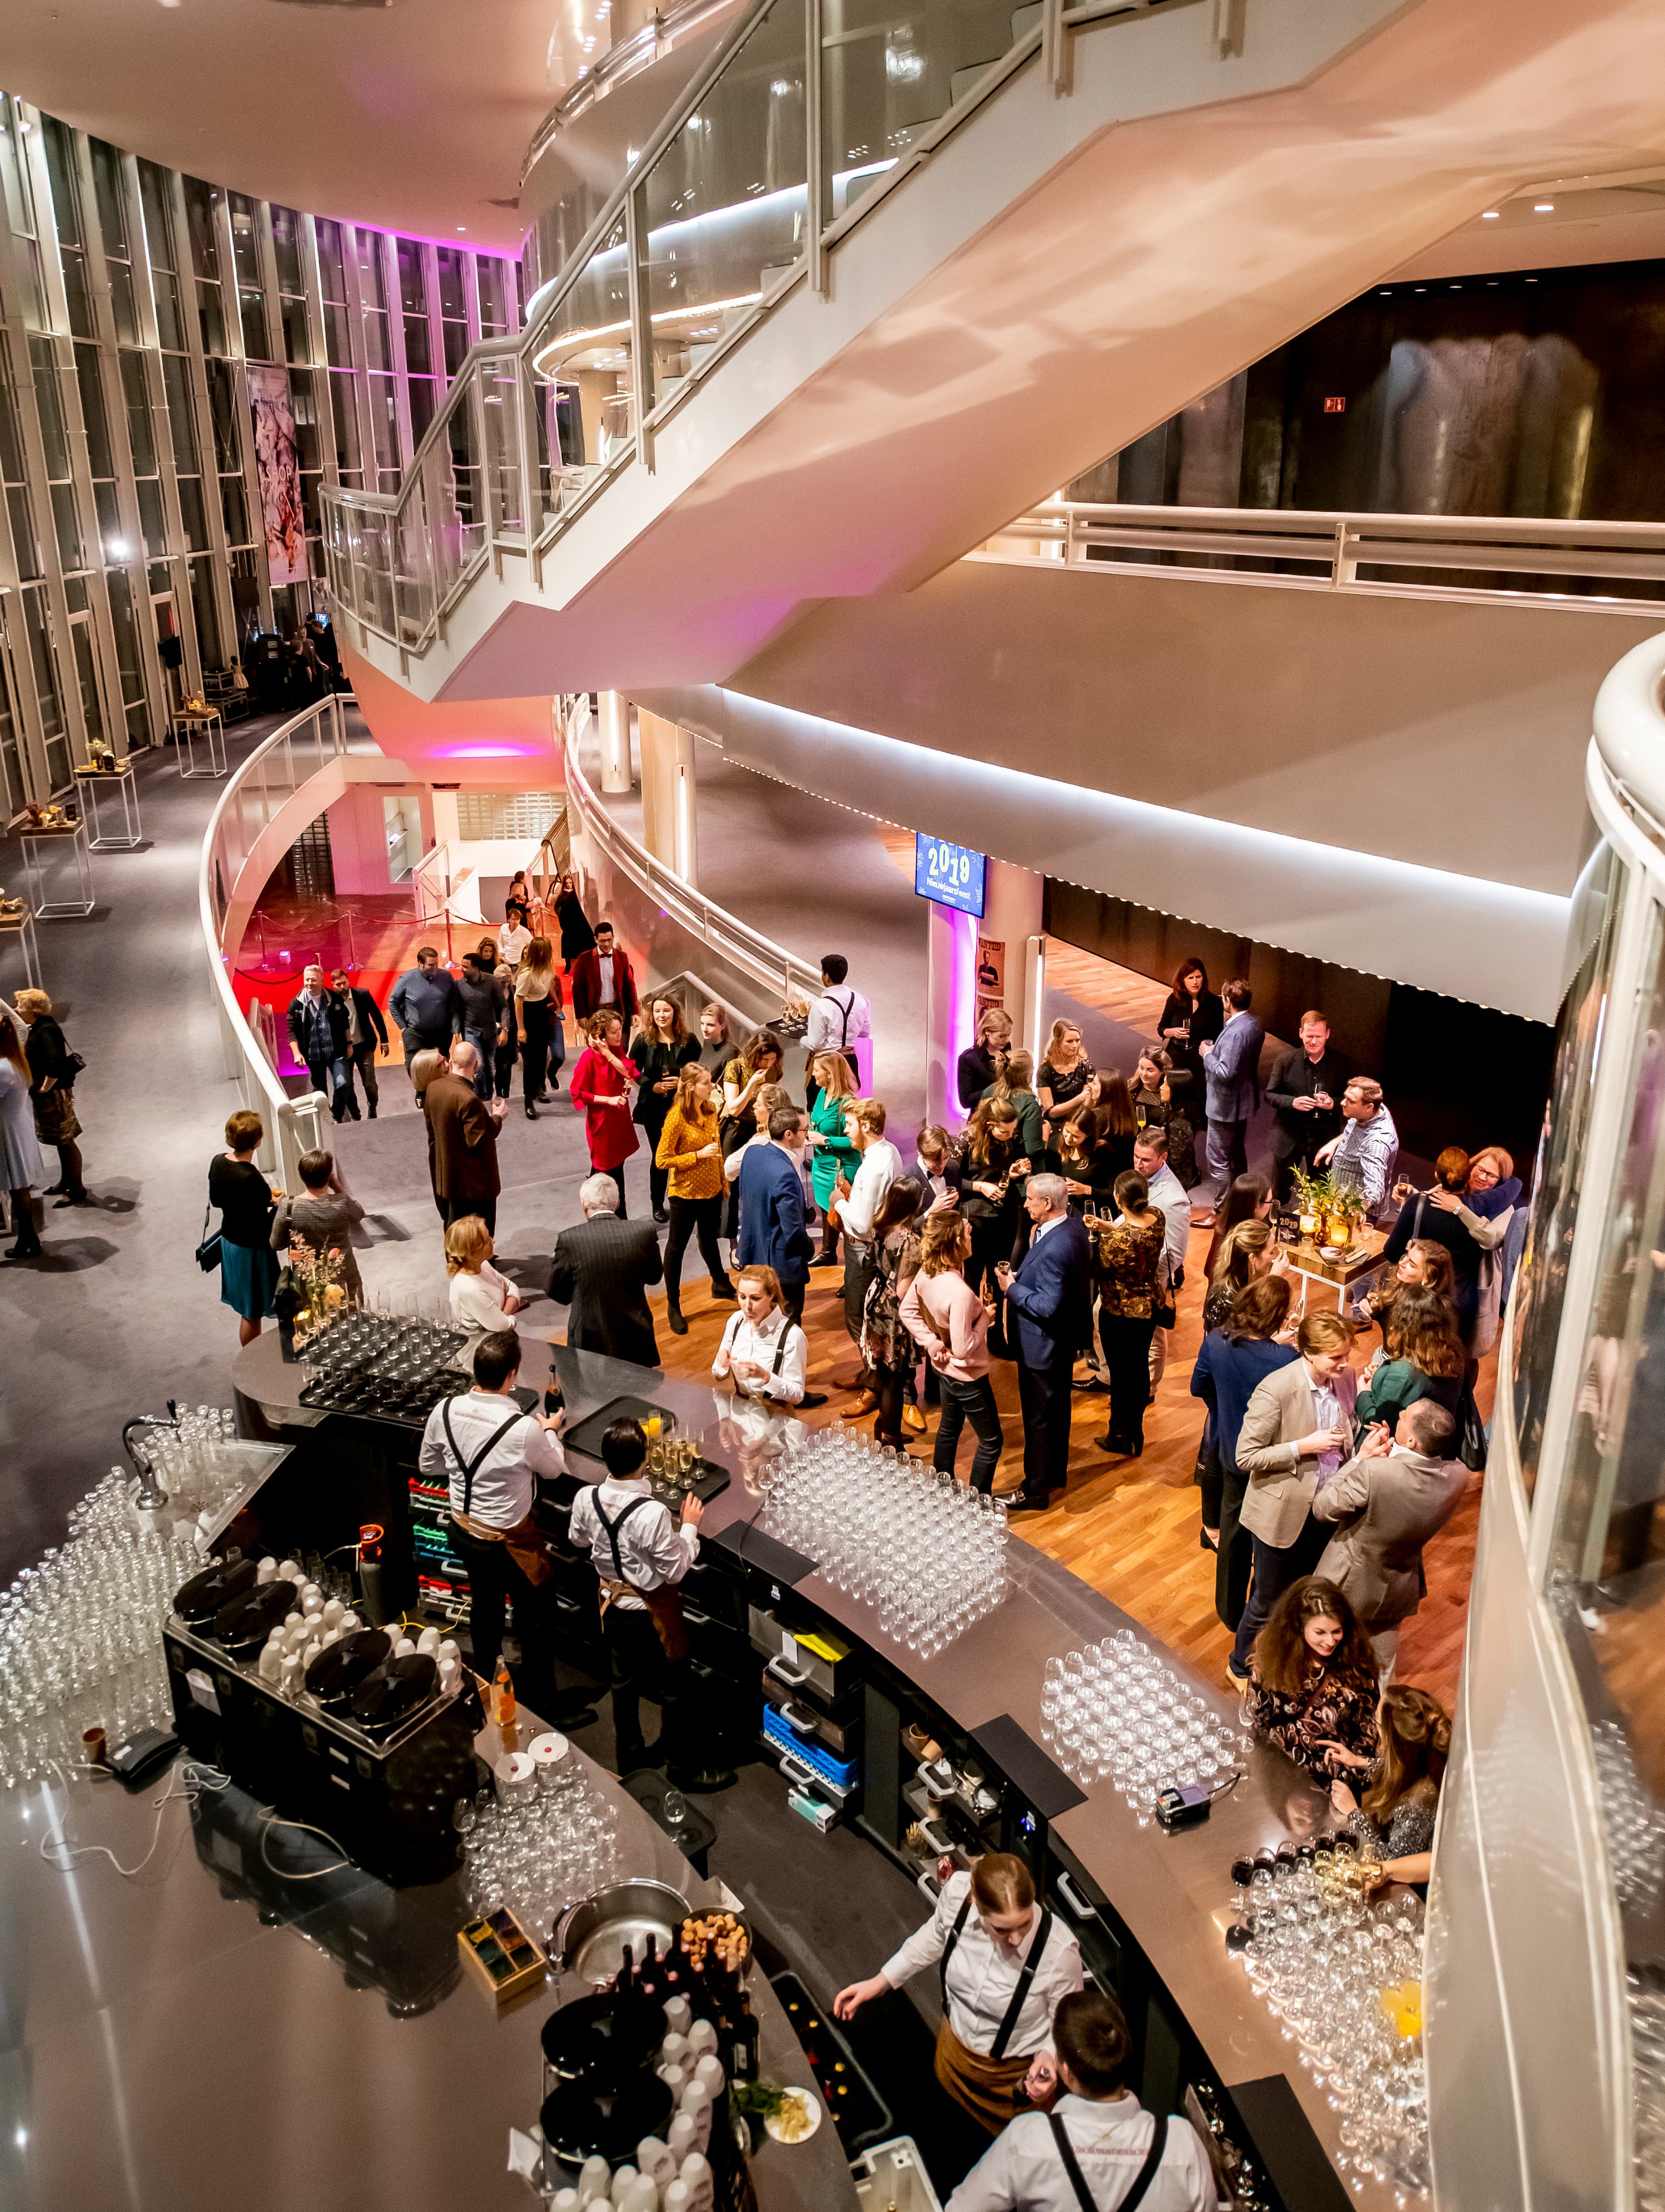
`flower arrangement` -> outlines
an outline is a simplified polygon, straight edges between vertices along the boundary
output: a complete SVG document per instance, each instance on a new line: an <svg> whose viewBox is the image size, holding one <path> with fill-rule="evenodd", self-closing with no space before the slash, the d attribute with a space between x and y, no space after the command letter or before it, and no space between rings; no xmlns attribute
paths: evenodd
<svg viewBox="0 0 1665 2212"><path fill-rule="evenodd" d="M1297 1167L1291 1173L1302 1238L1328 1248L1350 1249L1369 1210L1359 1186L1325 1172L1315 1174Z"/></svg>
<svg viewBox="0 0 1665 2212"><path fill-rule="evenodd" d="M297 1237L289 1246L288 1271L298 1301L294 1324L296 1344L303 1343L346 1303L346 1290L342 1281L343 1255L338 1247L320 1252Z"/></svg>

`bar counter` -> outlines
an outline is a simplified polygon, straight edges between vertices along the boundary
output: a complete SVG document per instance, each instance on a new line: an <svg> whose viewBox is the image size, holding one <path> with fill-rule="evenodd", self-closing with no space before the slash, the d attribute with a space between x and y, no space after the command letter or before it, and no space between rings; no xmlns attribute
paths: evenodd
<svg viewBox="0 0 1665 2212"><path fill-rule="evenodd" d="M1234 1917L1229 1869L1232 1859L1332 1826L1328 1796L1273 1747L1257 1744L1243 1778L1200 1824L1171 1832L1139 1819L1109 1782L1094 1782L1048 1821L1050 1847L1076 1896L1067 1899L1073 1926L1098 1911L1125 1953L1129 1937L1151 1995L1154 2039L1172 2039L1170 2057L1146 2047L1143 2092L1148 2103L1165 2088L1175 2109L1188 2073L1181 2048L1188 2034L1236 2109L1232 2131L1259 2160L1292 2212L1319 2212L1352 2202L1385 2209L1395 2193L1389 2184L1337 2172L1340 2116L1224 1946L1224 1929ZM939 1655L927 1659L890 1639L871 1607L812 1571L789 1591L969 1736L1007 1716L1042 1753L1040 1700L1046 1660L1130 1628L1225 1716L1235 1717L1235 1703L1067 1569L1014 1536L1008 1553L1009 1596ZM703 1559L723 1560L725 1531L738 1538L763 1504L754 1480L757 1455L718 1436L720 1423L733 1438L735 1404L728 1394L589 1353L528 1340L522 1382L540 1385L546 1355L563 1387L568 1431L615 1397L632 1395L666 1407L685 1427L705 1433L707 1456L729 1472L730 1485L708 1504L702 1529ZM235 1371L240 1417L288 1442L290 1410L308 1424L316 1417L297 1405L301 1370L268 1334L240 1353ZM569 1475L599 1480L599 1463L571 1452ZM767 1417L745 1407L743 1419L756 1432Z"/></svg>
<svg viewBox="0 0 1665 2212"><path fill-rule="evenodd" d="M537 2200L507 2166L509 2130L535 2124L542 2094L541 2028L557 1999L554 1978L498 2010L460 1966L455 1933L469 1917L458 1878L399 1892L338 1860L329 1844L282 1826L264 1834L264 1811L237 1786L159 1813L157 1802L179 1777L179 1764L138 1790L89 1777L0 1794L0 1990L7 2032L0 2204L25 2212L80 2212L118 2204L130 2212L406 2212L449 2205L475 2212L535 2212ZM797 2146L764 2140L750 2161L760 2212L852 2212L858 2199L837 2133L828 2120ZM618 1809L622 1869L670 1884L698 1908L720 1899L637 1803L573 1746L590 1779ZM746 1986L759 2022L762 2075L814 2091L811 2073L779 1999L758 1965ZM104 1857L86 1856L67 1874L42 1861L39 1845L62 1821L73 1845L103 1845L137 1875L125 1881ZM489 1728L476 1746L489 1765L501 1745ZM521 1742L541 1725L526 1715ZM584 1993L568 1977L562 1998Z"/></svg>

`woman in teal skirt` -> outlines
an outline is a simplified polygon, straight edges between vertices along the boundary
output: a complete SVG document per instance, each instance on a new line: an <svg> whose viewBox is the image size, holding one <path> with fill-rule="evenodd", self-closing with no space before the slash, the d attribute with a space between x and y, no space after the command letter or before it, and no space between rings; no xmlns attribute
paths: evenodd
<svg viewBox="0 0 1665 2212"><path fill-rule="evenodd" d="M817 1055L809 1072L819 1089L809 1117L809 1139L811 1149L811 1182L814 1199L823 1215L823 1242L816 1265L836 1263L838 1232L827 1220L827 1212L833 1200L835 1182L841 1170L853 1180L860 1163L860 1154L849 1145L844 1133L843 1116L848 1101L857 1094L851 1065L842 1054L830 1051Z"/></svg>
<svg viewBox="0 0 1665 2212"><path fill-rule="evenodd" d="M240 1341L246 1346L260 1334L262 1319L271 1313L280 1267L269 1246L269 1231L277 1202L264 1174L254 1164L254 1155L265 1137L259 1115L243 1109L230 1115L225 1126L226 1152L215 1156L209 1170L209 1201L221 1212L220 1262L222 1301L240 1315Z"/></svg>

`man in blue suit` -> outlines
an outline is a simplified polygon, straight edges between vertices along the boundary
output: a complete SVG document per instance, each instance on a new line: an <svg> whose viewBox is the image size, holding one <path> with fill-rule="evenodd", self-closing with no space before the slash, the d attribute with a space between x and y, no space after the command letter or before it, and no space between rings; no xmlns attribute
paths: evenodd
<svg viewBox="0 0 1665 2212"><path fill-rule="evenodd" d="M1072 1371L1091 1304L1090 1237L1080 1218L1067 1212L1067 1184L1060 1176L1031 1175L1025 1182L1024 1206L1034 1226L1029 1249L1016 1271L1002 1262L995 1271L1006 1305L1006 1334L1018 1361L1020 1403L1024 1434L1023 1486L1007 1507L1010 1511L1045 1510L1052 1492L1066 1488L1072 1407Z"/></svg>
<svg viewBox="0 0 1665 2212"><path fill-rule="evenodd" d="M1205 1043L1208 1167L1218 1185L1217 1200L1222 1200L1234 1177L1247 1171L1246 1134L1249 1121L1261 1101L1257 1067L1265 1036L1263 1024L1249 1012L1252 994L1248 982L1235 978L1224 986L1221 995L1226 1019L1212 1045Z"/></svg>
<svg viewBox="0 0 1665 2212"><path fill-rule="evenodd" d="M774 1269L781 1286L782 1305L791 1321L800 1325L810 1261L815 1249L809 1231L799 1160L804 1149L803 1117L794 1108L780 1105L769 1116L767 1143L755 1143L747 1149L738 1178L739 1234L737 1250L741 1267L767 1266Z"/></svg>

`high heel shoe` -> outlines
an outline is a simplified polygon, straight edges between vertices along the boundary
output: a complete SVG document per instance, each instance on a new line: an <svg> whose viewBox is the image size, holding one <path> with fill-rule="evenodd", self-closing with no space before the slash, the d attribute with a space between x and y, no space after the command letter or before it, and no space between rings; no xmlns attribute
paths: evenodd
<svg viewBox="0 0 1665 2212"><path fill-rule="evenodd" d="M1218 1554L1218 1547L1216 1540L1205 1528L1200 1530L1200 1547L1206 1552Z"/></svg>
<svg viewBox="0 0 1665 2212"><path fill-rule="evenodd" d="M688 1325L678 1306L668 1306L667 1310L667 1320L673 1333L682 1336L688 1334Z"/></svg>

